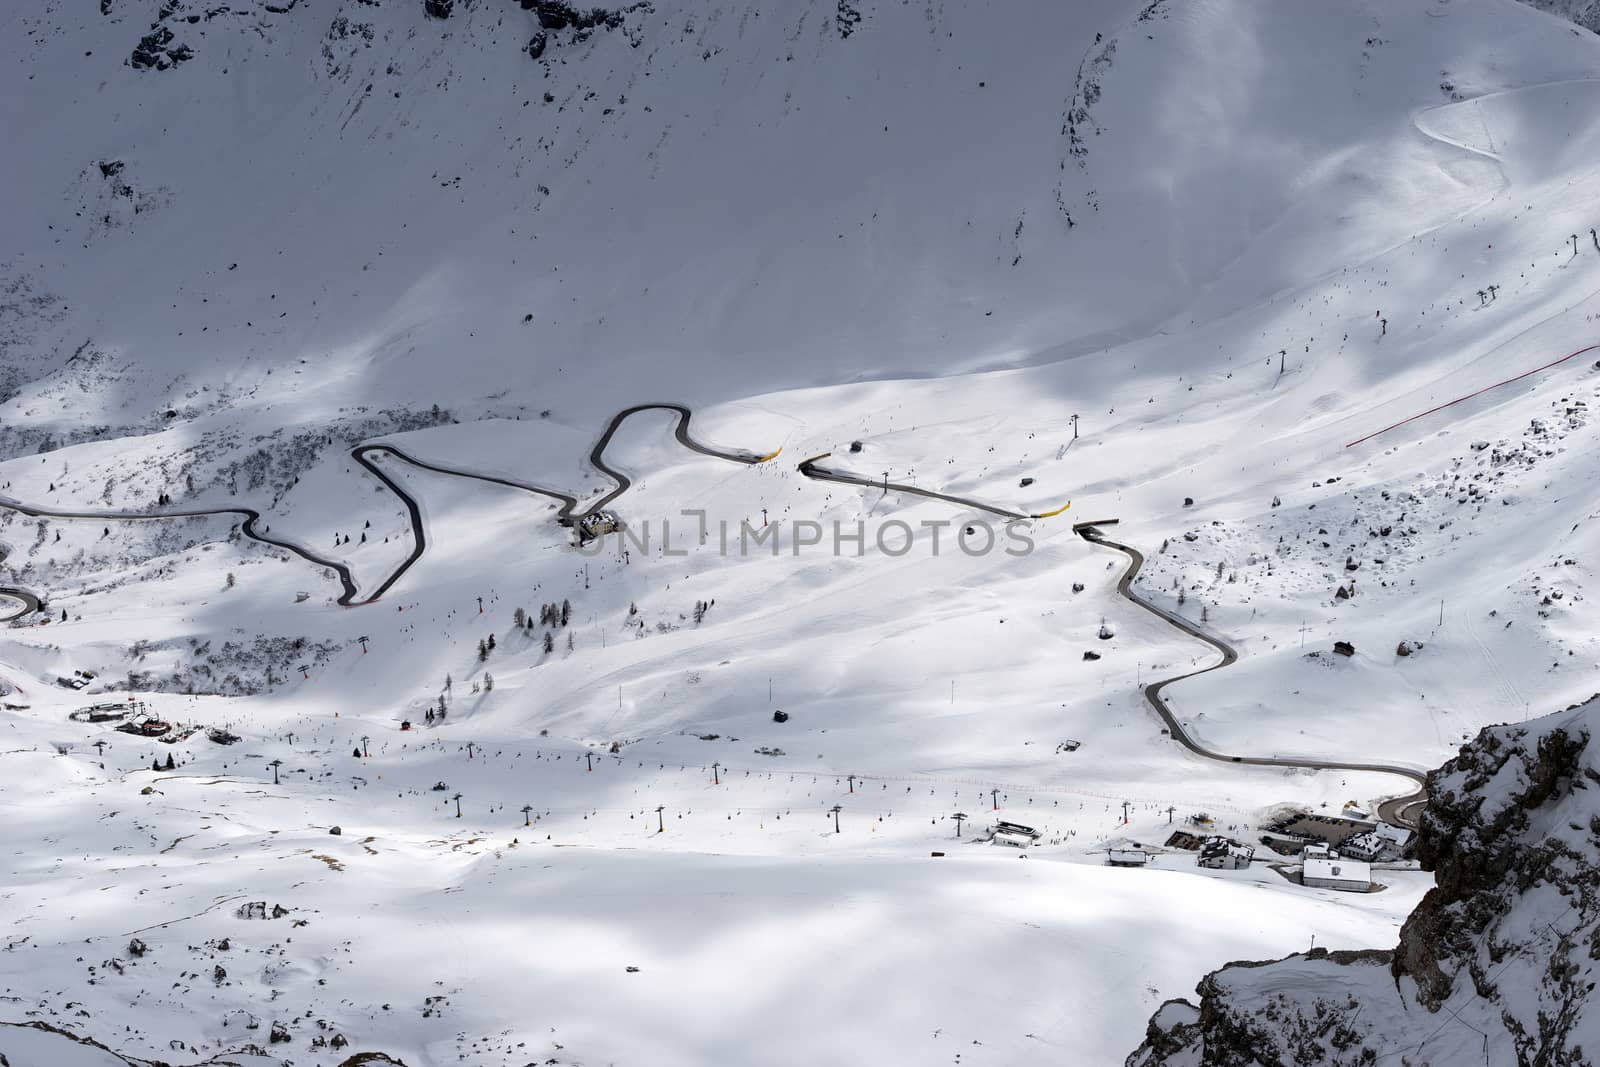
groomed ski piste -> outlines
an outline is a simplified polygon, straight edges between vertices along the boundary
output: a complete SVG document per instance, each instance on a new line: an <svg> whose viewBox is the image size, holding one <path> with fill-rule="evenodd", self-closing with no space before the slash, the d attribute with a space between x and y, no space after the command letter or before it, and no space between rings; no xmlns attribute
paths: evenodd
<svg viewBox="0 0 1600 1067"><path fill-rule="evenodd" d="M121 65L157 8L16 9L1 107L26 150L0 161L0 180L28 210L4 216L8 313L0 428L0 737L6 864L0 882L0 1054L18 1064L339 1063L366 1051L409 1064L1120 1064L1155 1008L1225 961L1388 944L1432 879L1409 864L1380 865L1368 894L1302 887L1270 863L1210 871L1162 843L1193 816L1248 844L1281 811L1412 813L1413 777L1439 764L1480 727L1568 706L1600 688L1593 608L1600 289L1600 41L1510 0L1286 9L1245 3L1029 5L1004 20L936 5L872 7L841 37L833 7L656 8L529 58L533 15L480 1L450 14L330 1L179 26L195 57L160 72ZM184 736L174 744L68 718L84 705L136 700ZM625 527L577 546L576 524L605 511ZM1000 819L1040 832L1022 851L990 840ZM1108 849L1147 849L1145 869L1107 867Z"/></svg>

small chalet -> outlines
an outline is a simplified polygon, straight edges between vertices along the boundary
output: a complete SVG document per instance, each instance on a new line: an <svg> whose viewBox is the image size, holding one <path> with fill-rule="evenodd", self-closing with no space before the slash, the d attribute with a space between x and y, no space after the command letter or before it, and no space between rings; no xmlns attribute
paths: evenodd
<svg viewBox="0 0 1600 1067"><path fill-rule="evenodd" d="M1247 869L1253 860L1254 848L1220 836L1215 836L1208 839L1202 844L1197 857L1197 865L1204 868L1226 870Z"/></svg>

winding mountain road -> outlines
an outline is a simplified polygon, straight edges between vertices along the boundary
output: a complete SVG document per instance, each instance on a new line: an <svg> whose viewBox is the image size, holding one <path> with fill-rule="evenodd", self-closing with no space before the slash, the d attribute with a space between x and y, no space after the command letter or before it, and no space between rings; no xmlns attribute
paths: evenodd
<svg viewBox="0 0 1600 1067"><path fill-rule="evenodd" d="M41 602L36 595L27 590L15 587L0 586L0 623L13 621L40 610ZM8 602L14 602L19 606L19 610L8 610Z"/></svg>
<svg viewBox="0 0 1600 1067"><path fill-rule="evenodd" d="M261 513L250 507L169 509L146 511L82 510L42 507L0 495L0 507L31 517L99 521L142 521L230 515L241 517L240 533L252 540L284 549L313 564L333 570L341 585L340 606L360 606L373 603L395 585L424 554L428 540L419 503L408 491L369 457L384 453L419 469L521 490L558 501L557 521L566 526L605 507L632 486L627 474L607 464L604 453L620 427L630 416L653 409L675 413L675 440L696 453L745 465L755 465L777 456L777 451L763 456L748 451L720 449L694 440L689 434L690 408L674 403L645 403L621 410L610 419L589 456L591 464L618 484L614 489L580 512L576 495L513 479L421 460L392 443L369 443L356 446L350 453L353 460L376 477L402 502L408 512L413 543L410 553L369 595L357 600L359 589L347 564L320 556L300 544L264 533L260 527ZM33 606L2 621L19 618L38 608L38 598L24 590L0 589L0 591Z"/></svg>
<svg viewBox="0 0 1600 1067"><path fill-rule="evenodd" d="M616 488L592 504L579 517L597 512L605 507L628 489L633 482L625 473L606 464L604 453L621 424L633 414L651 410L663 410L676 413L678 417L674 429L675 438L683 447L703 455L745 465L756 465L776 457L782 449L763 455L741 450L723 450L700 443L691 438L688 432L691 415L690 409L682 405L670 403L648 403L627 408L615 414L589 455L590 463L617 483Z"/></svg>
<svg viewBox="0 0 1600 1067"><path fill-rule="evenodd" d="M1186 731L1161 694L1170 684L1229 666L1238 660L1237 650L1176 614L1152 603L1133 591L1132 584L1143 564L1143 555L1136 549L1105 537L1093 522L1076 523L1074 529L1086 542L1120 551L1129 557L1129 566L1117 585L1118 594L1216 650L1220 656L1219 661L1200 669L1153 682L1143 688L1144 697L1166 725L1171 736L1191 752L1203 758L1230 764L1321 770L1338 770L1384 773L1405 777L1419 784L1416 791L1380 803L1378 813L1382 820L1415 829L1418 814L1427 801L1425 774L1413 768L1388 764L1367 764L1297 758L1228 755L1203 746ZM817 462L832 453L825 453L802 461L797 468L804 476L820 480L886 489L940 500L1013 519L1036 519L1062 514L1071 504L1047 513L1024 514L975 500L884 480L876 480L817 466Z"/></svg>
<svg viewBox="0 0 1600 1067"><path fill-rule="evenodd" d="M811 479L890 490L939 500L1012 519L1021 520L1053 517L1066 511L1070 506L1070 502L1055 510L1041 513L1022 513L1002 508L976 500L880 479L873 479L841 471L818 467L816 462L829 456L831 452L807 458L796 467L800 474Z"/></svg>
<svg viewBox="0 0 1600 1067"><path fill-rule="evenodd" d="M64 519L149 521L178 518L234 515L242 517L241 532L252 540L282 548L316 565L329 568L336 572L344 589L338 603L348 605L356 594L356 588L347 567L340 563L320 557L298 544L269 536L256 527L262 515L251 507L232 507L205 509L187 509L135 512L109 510L99 511L47 508L29 504L0 495L0 508L32 517Z"/></svg>
<svg viewBox="0 0 1600 1067"><path fill-rule="evenodd" d="M616 487L580 511L578 498L574 494L499 475L488 474L422 460L391 444L377 443L359 446L352 451L353 458L382 481L407 506L413 533L412 553L361 603L370 603L383 595L421 558L426 548L426 533L419 506L414 498L366 457L374 453L385 453L418 469L514 489L546 497L558 502L557 522L568 527L586 516L599 511L623 494L633 484L627 474L605 462L605 453L621 425L631 416L645 411L662 410L675 413L674 437L685 448L703 455L745 465L754 465L773 458L776 452L764 456L742 450L724 450L695 441L689 434L691 411L687 406L671 403L648 403L629 407L618 412L609 421L589 455L591 464L616 483Z"/></svg>
<svg viewBox="0 0 1600 1067"><path fill-rule="evenodd" d="M1073 528L1082 538L1092 544L1118 550L1129 558L1129 566L1117 585L1118 594L1220 653L1220 660L1200 669L1158 680L1142 688L1146 700L1166 725L1171 736L1195 755L1223 763L1275 767L1384 773L1405 777L1418 784L1418 791L1381 802L1378 811L1379 817L1387 822L1415 828L1417 815L1426 802L1426 774L1413 768L1390 764L1353 763L1297 757L1245 756L1229 755L1206 747L1195 740L1184 728L1163 697L1162 692L1171 684L1229 666L1238 660L1237 651L1225 642L1207 633L1181 616L1145 599L1132 589L1132 585L1145 559L1136 548L1108 539L1094 523L1079 523Z"/></svg>
<svg viewBox="0 0 1600 1067"><path fill-rule="evenodd" d="M580 512L577 495L515 479L422 460L391 443L367 443L352 448L351 458L378 479L402 502L408 513L414 541L410 553L367 597L358 600L358 587L347 564L320 556L294 542L268 535L259 528L261 513L250 507L234 507L133 512L45 508L0 495L0 507L31 517L88 520L147 521L189 517L240 516L243 536L283 549L337 575L342 591L336 602L344 607L372 604L393 587L426 552L427 536L420 506L412 495L371 458L384 454L418 469L529 492L558 502L557 522L568 526L606 507L633 485L627 473L608 464L604 455L624 421L636 414L657 409L675 414L674 436L682 446L699 454L744 465L757 465L778 455L717 448L695 440L689 433L691 410L675 403L646 403L625 408L612 416L588 456L591 464L617 484ZM1170 684L1231 665L1238 659L1236 650L1178 615L1143 598L1131 588L1145 558L1138 550L1107 538L1092 521L1073 527L1088 542L1125 553L1130 562L1116 589L1120 595L1219 652L1219 661L1200 669L1153 682L1142 689L1147 701L1166 725L1171 736L1196 755L1219 762L1259 766L1386 773L1405 777L1425 787L1424 774L1410 767L1280 757L1234 756L1212 750L1192 739L1161 695ZM817 466L830 452L804 459L796 469L810 479L889 490L942 501L1015 520L1048 518L1066 512L1071 503L1044 513L1022 513L969 498ZM1378 809L1381 819L1414 828L1417 811L1427 802L1425 788L1384 802ZM21 603L24 609L0 621L19 618L39 609L39 598L23 589L0 588L0 594Z"/></svg>

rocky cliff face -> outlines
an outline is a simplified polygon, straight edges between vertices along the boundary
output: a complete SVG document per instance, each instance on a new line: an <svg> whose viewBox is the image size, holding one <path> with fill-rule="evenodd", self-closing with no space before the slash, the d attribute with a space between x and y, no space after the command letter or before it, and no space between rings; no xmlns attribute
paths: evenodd
<svg viewBox="0 0 1600 1067"><path fill-rule="evenodd" d="M1145 1042L1127 1060L1129 1067L1341 1067L1373 1064L1580 1067L1600 1062L1600 751L1599 697L1528 724L1489 728L1429 778L1430 803L1420 826L1419 857L1437 881L1404 926L1394 951L1304 953L1271 963L1233 963L1201 979L1198 1005L1179 1000L1164 1004L1149 1025Z"/></svg>
<svg viewBox="0 0 1600 1067"><path fill-rule="evenodd" d="M1591 31L1600 32L1600 0L1523 0L1532 6L1567 19Z"/></svg>

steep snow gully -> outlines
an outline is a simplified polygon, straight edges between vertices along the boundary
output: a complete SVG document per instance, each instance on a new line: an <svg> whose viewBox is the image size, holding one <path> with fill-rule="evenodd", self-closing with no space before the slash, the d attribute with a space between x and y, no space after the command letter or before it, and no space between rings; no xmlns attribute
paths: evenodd
<svg viewBox="0 0 1600 1067"><path fill-rule="evenodd" d="M1075 523L1074 530L1089 543L1117 550L1128 556L1130 564L1116 587L1120 595L1187 634L1215 649L1221 656L1219 661L1199 669L1152 682L1142 688L1145 698L1165 724L1172 737L1195 755L1225 763L1307 769L1376 772L1403 776L1417 783L1420 789L1412 793L1384 801L1378 808L1379 817L1385 821L1414 828L1421 807L1426 804L1425 772L1397 765L1345 763L1304 758L1260 757L1229 755L1205 747L1188 734L1161 695L1170 684L1231 665L1238 660L1238 652L1227 643L1207 633L1181 616L1146 600L1131 588L1145 558L1136 548L1108 539L1097 527L1115 520Z"/></svg>

